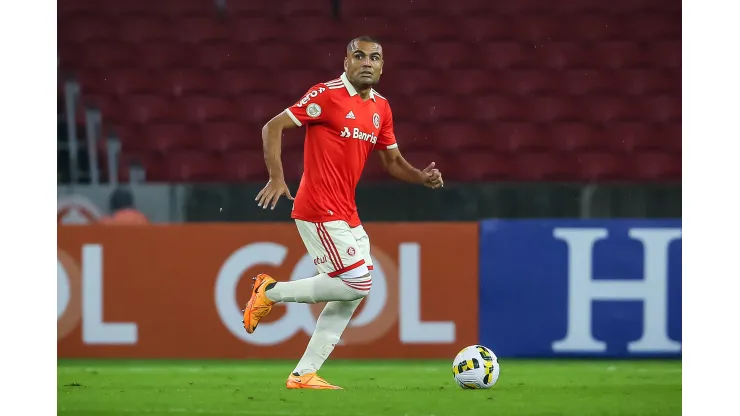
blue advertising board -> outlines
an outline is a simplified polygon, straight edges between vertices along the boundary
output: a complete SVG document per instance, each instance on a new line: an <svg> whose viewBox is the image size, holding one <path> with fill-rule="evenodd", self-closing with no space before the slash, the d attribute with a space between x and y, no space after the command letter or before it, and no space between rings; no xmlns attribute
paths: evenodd
<svg viewBox="0 0 740 416"><path fill-rule="evenodd" d="M487 220L480 223L480 263L479 342L493 349L501 357L594 357L615 358L644 357L681 357L681 281L682 277L681 220L621 220Z"/></svg>

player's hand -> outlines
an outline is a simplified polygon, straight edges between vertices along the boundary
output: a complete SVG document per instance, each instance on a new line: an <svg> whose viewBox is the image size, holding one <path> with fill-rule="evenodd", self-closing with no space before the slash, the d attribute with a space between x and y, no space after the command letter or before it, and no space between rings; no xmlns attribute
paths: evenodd
<svg viewBox="0 0 740 416"><path fill-rule="evenodd" d="M442 188L444 185L441 172L437 169L434 168L436 162L432 162L429 166L422 171L422 172L425 177L423 184L425 186L433 189Z"/></svg>
<svg viewBox="0 0 740 416"><path fill-rule="evenodd" d="M259 201L257 206L266 209L268 205L271 205L271 209L274 209L280 197L284 195L290 200L294 200L287 185L284 180L278 180L276 181L270 180L262 190L258 194L255 200Z"/></svg>

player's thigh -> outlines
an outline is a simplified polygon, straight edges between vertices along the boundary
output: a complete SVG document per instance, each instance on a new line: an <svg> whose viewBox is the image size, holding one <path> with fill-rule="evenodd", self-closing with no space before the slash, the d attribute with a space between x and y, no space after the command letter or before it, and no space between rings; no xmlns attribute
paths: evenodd
<svg viewBox="0 0 740 416"><path fill-rule="evenodd" d="M354 269L364 264L358 243L355 238L347 223L343 221L334 221L322 223L313 223L300 220L295 220L302 239L319 272L328 274L333 277Z"/></svg>
<svg viewBox="0 0 740 416"><path fill-rule="evenodd" d="M358 244L361 256L369 270L373 270L373 263L370 250L370 242L369 237L365 231L362 225L360 225L351 229L353 235Z"/></svg>

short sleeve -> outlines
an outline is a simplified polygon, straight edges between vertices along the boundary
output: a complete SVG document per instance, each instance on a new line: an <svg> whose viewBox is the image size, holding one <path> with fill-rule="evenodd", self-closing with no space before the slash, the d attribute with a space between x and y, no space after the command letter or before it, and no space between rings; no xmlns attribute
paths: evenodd
<svg viewBox="0 0 740 416"><path fill-rule="evenodd" d="M327 88L324 84L317 84L307 91L308 92L295 103L284 111L293 121L298 126L307 125L322 122L326 116L327 107L329 102Z"/></svg>
<svg viewBox="0 0 740 416"><path fill-rule="evenodd" d="M396 140L394 129L393 117L391 109L389 105L386 105L385 118L384 116L378 138L377 145L379 150L388 150L393 149L398 147Z"/></svg>

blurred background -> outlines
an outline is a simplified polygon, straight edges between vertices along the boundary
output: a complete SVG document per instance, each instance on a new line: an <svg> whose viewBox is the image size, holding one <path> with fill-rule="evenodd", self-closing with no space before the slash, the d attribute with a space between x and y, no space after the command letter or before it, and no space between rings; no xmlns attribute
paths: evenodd
<svg viewBox="0 0 740 416"><path fill-rule="evenodd" d="M370 159L357 192L358 209L364 221L473 221L485 218L681 218L681 3L677 0L519 0L463 0L456 2L437 0L287 0L273 1L231 0L59 0L58 5L58 157L59 221L73 223L111 213L111 192L124 184L139 212L152 222L289 221L290 205L283 200L274 213L257 208L253 198L267 180L259 130L268 119L296 101L312 85L339 76L347 40L366 33L382 40L386 66L377 90L391 101L401 152L418 167L435 161L447 180L443 192L433 192L395 182L381 170L375 155ZM283 138L283 162L287 181L294 193L302 171L303 129L293 129Z"/></svg>
<svg viewBox="0 0 740 416"><path fill-rule="evenodd" d="M431 415L492 414L491 405L504 415L680 414L682 329L681 210L681 1L670 0L58 0L58 338L60 414L168 413L297 414L295 409L318 409L315 415L382 414ZM282 198L275 211L259 209L254 199L267 180L260 130L269 119L297 101L313 85L340 76L347 41L364 34L381 40L386 64L377 90L391 102L400 151L420 169L433 161L443 173L446 187L436 191L391 180L372 154L356 192L359 213L372 245L374 283L322 372L330 381L356 390L333 400L282 397L284 379L305 349L321 305L277 306L250 337L243 331L240 310L249 298L251 276L262 271L282 280L312 276L316 271L290 218L290 203ZM502 361L502 379L491 395L466 396L464 413L448 366L459 350L477 342L491 348ZM282 159L287 181L294 195L303 169L303 128L284 133ZM68 358L185 359L177 361L72 361ZM239 359L226 365L191 359ZM140 225L114 228L97 223Z"/></svg>

